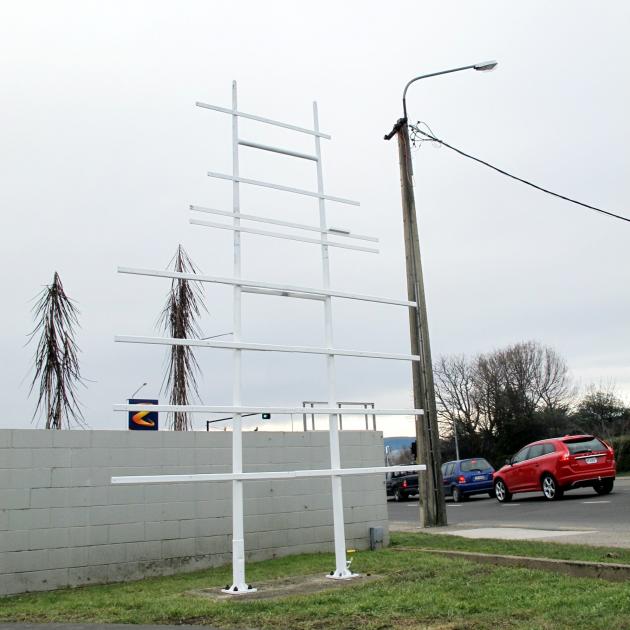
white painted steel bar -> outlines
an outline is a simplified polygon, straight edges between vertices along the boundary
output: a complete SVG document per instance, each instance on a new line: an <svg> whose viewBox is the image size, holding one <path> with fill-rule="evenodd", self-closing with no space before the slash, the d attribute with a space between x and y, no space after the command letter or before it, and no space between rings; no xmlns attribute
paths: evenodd
<svg viewBox="0 0 630 630"><path fill-rule="evenodd" d="M346 230L333 228L323 231L318 227L275 219L268 217L262 217L255 215L240 213L240 219L265 223L304 230L336 236L379 243L379 238L369 236L356 234ZM190 210L192 211L223 216L232 217L235 215L231 212L195 205L190 205Z"/></svg>
<svg viewBox="0 0 630 630"><path fill-rule="evenodd" d="M221 284L273 289L281 291L303 293L364 301L409 307L416 307L415 302L347 292L289 285L256 281L252 280L228 278L162 270L156 270L140 268L118 267L118 273L174 279L184 279L194 281Z"/></svg>
<svg viewBox="0 0 630 630"><path fill-rule="evenodd" d="M243 287L241 292L245 293L267 295L313 300L320 301L324 301L326 298L322 296L304 293L291 292L257 288Z"/></svg>
<svg viewBox="0 0 630 630"><path fill-rule="evenodd" d="M171 483L221 481L228 481L232 480L247 481L306 478L355 476L377 474L384 474L392 472L405 472L426 471L426 465L416 465L385 466L375 467L327 469L319 469L291 471L234 473L214 473L132 476L121 476L111 477L112 484Z"/></svg>
<svg viewBox="0 0 630 630"><path fill-rule="evenodd" d="M233 576L231 589L241 592L249 590L245 578L244 514L243 481L235 477L232 482L232 554ZM238 147L238 117L232 114L233 192L233 225L234 233L233 272L236 279L241 278L241 253L240 210L239 162ZM232 473L236 475L243 473L242 423L240 413L235 413L232 425ZM241 349L234 345L233 352L233 406L241 406L242 372ZM236 284L233 289L233 338L237 343L241 341L242 325L242 287ZM233 80L232 89L232 110L237 111L237 83Z"/></svg>
<svg viewBox="0 0 630 630"><path fill-rule="evenodd" d="M359 206L360 202L343 198L326 195L316 192L262 181L209 171L207 175L211 177L239 182L251 185L259 186L297 194L318 198L322 197L326 200L355 206Z"/></svg>
<svg viewBox="0 0 630 630"><path fill-rule="evenodd" d="M248 119L273 125L280 127L326 139L331 139L330 135L324 133L282 122L246 113L201 102L196 102L196 106Z"/></svg>
<svg viewBox="0 0 630 630"><path fill-rule="evenodd" d="M115 336L114 341L124 343L135 343L161 345L203 347L225 349L295 353L304 354L314 354L395 360L412 361L419 361L419 355L413 355L376 352L368 351L305 346L289 346L270 344L232 341L219 341L196 339L138 336Z"/></svg>
<svg viewBox="0 0 630 630"><path fill-rule="evenodd" d="M165 412L214 413L228 414L269 413L277 415L288 415L296 413L304 414L305 408L301 407L240 406L178 405L159 404L150 406L149 410L159 412ZM370 414L382 416L411 416L424 414L423 409L370 409ZM337 407L314 407L308 409L308 415L329 415L333 413L340 415L362 415L359 410L341 410ZM149 408L148 404L126 404L114 404L113 411L124 412L144 411Z"/></svg>
<svg viewBox="0 0 630 630"><path fill-rule="evenodd" d="M195 219L188 219L191 224L214 228L218 229L231 230L275 238L302 242L319 245L323 244L321 240L270 231L244 227L241 226L237 227L214 222ZM328 243L333 247L371 253L379 253L378 249L339 243Z"/></svg>
<svg viewBox="0 0 630 630"><path fill-rule="evenodd" d="M282 148L275 147L242 139L238 140L239 145L281 154L313 161L318 160L315 156L291 150Z"/></svg>
<svg viewBox="0 0 630 630"><path fill-rule="evenodd" d="M332 577L340 579L349 577L353 574L349 571L346 556L345 526L344 519L342 482L340 476L332 476L331 481L335 559L335 570ZM320 224L320 228L323 232L321 249L322 261L322 275L324 289L330 289L330 271L327 228L320 140L315 136L315 144L317 176L317 186ZM333 407L337 405L336 384L335 356L331 351L333 347L332 301L330 296L326 296L324 304L325 343L330 352L326 355L328 406ZM329 435L330 463L331 469L341 469L340 447L338 431L341 418L331 413L329 417ZM313 109L314 129L319 130L317 102L313 102Z"/></svg>

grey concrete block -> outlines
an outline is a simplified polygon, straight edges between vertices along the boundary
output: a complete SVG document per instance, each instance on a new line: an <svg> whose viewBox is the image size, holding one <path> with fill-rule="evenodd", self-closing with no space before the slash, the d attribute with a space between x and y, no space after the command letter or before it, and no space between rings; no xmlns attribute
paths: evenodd
<svg viewBox="0 0 630 630"><path fill-rule="evenodd" d="M0 509L0 531L8 530L9 526L9 511L5 509Z"/></svg>
<svg viewBox="0 0 630 630"><path fill-rule="evenodd" d="M162 542L162 558L173 558L187 556L193 556L195 553L195 539L191 538L192 539L184 539L166 540Z"/></svg>
<svg viewBox="0 0 630 630"><path fill-rule="evenodd" d="M42 508L63 507L67 506L70 493L69 488L34 488L30 490L30 507L35 508Z"/></svg>
<svg viewBox="0 0 630 630"><path fill-rule="evenodd" d="M38 467L47 468L66 468L71 466L71 450L67 448L42 448L33 451L34 457L34 462Z"/></svg>
<svg viewBox="0 0 630 630"><path fill-rule="evenodd" d="M0 509L21 509L30 507L29 502L30 498L28 489L0 489Z"/></svg>
<svg viewBox="0 0 630 630"><path fill-rule="evenodd" d="M162 559L162 541L144 541L127 545L127 559L129 562L148 561L154 561Z"/></svg>
<svg viewBox="0 0 630 630"><path fill-rule="evenodd" d="M28 543L29 530L13 530L4 532L0 536L0 552L21 551L29 548ZM0 562L0 573L4 573L3 569L2 562Z"/></svg>
<svg viewBox="0 0 630 630"><path fill-rule="evenodd" d="M53 569L49 570L33 571L15 574L12 576L17 590L13 592L45 591L58 589L68 584L68 569Z"/></svg>
<svg viewBox="0 0 630 630"><path fill-rule="evenodd" d="M194 432L170 431L162 432L163 447L168 448L180 448L185 449L194 447L195 443L195 439Z"/></svg>
<svg viewBox="0 0 630 630"><path fill-rule="evenodd" d="M146 487L142 485L115 485L107 487L107 505L130 505L144 503Z"/></svg>
<svg viewBox="0 0 630 630"><path fill-rule="evenodd" d="M195 516L198 518L216 518L232 515L232 499L219 499L214 501L195 501Z"/></svg>
<svg viewBox="0 0 630 630"><path fill-rule="evenodd" d="M8 429L0 429L0 449L5 448L11 447L12 443L12 430Z"/></svg>
<svg viewBox="0 0 630 630"><path fill-rule="evenodd" d="M30 429L22 430L14 429L12 435L12 446L15 448L38 448L53 447L53 434L55 431L44 429Z"/></svg>
<svg viewBox="0 0 630 630"><path fill-rule="evenodd" d="M110 544L88 547L88 559L87 561L88 565L101 565L121 563L126 562L127 544L123 543L117 544Z"/></svg>
<svg viewBox="0 0 630 630"><path fill-rule="evenodd" d="M108 579L108 565L97 565L95 566L89 566L75 567L68 568L68 584L75 586L81 586L91 584L107 583Z"/></svg>
<svg viewBox="0 0 630 630"><path fill-rule="evenodd" d="M52 445L56 448L62 447L71 448L81 447L82 448L89 448L91 441L91 437L94 432L92 431L76 430L63 430L61 431L51 431L52 435Z"/></svg>
<svg viewBox="0 0 630 630"><path fill-rule="evenodd" d="M70 543L69 528L61 527L63 528L51 528L31 530L28 531L28 539L25 546L21 549L39 550L37 549L51 549L68 547ZM76 545L76 541L72 540L72 546Z"/></svg>
<svg viewBox="0 0 630 630"><path fill-rule="evenodd" d="M86 526L90 524L90 515L89 508L85 507L66 507L56 508L49 508L50 520L50 527L57 527Z"/></svg>
<svg viewBox="0 0 630 630"><path fill-rule="evenodd" d="M175 539L179 538L179 521L176 520L172 521L161 521L145 522L145 540L150 541L157 541L169 539Z"/></svg>
<svg viewBox="0 0 630 630"><path fill-rule="evenodd" d="M115 505L113 506L94 506L87 508L88 512L88 524L93 525L105 525L121 523L131 523L145 520L145 505Z"/></svg>
<svg viewBox="0 0 630 630"><path fill-rule="evenodd" d="M53 569L58 569L74 567L82 567L88 564L88 547L67 547L69 548L51 549L48 553L48 568Z"/></svg>
<svg viewBox="0 0 630 630"><path fill-rule="evenodd" d="M195 555L207 555L226 554L231 552L230 543L227 535L220 535L216 536L197 536L195 539Z"/></svg>
<svg viewBox="0 0 630 630"><path fill-rule="evenodd" d="M164 504L163 514L167 520L184 519L190 519L196 517L196 503L192 501L180 501L176 502L169 502Z"/></svg>
<svg viewBox="0 0 630 630"><path fill-rule="evenodd" d="M32 468L33 464L33 450L25 448L17 448L13 447L0 449L0 468L17 469Z"/></svg>
<svg viewBox="0 0 630 630"><path fill-rule="evenodd" d="M130 542L145 541L145 526L143 522L138 522L136 523L115 524L109 525L109 543Z"/></svg>
<svg viewBox="0 0 630 630"><path fill-rule="evenodd" d="M46 528L50 527L50 510L46 509L18 509L9 511L9 529L16 530L25 530Z"/></svg>
<svg viewBox="0 0 630 630"><path fill-rule="evenodd" d="M103 448L97 448L93 447L88 449L78 448L71 449L71 464L74 469L79 468L108 467L111 465L111 449L107 447Z"/></svg>
<svg viewBox="0 0 630 630"><path fill-rule="evenodd" d="M21 573L31 571L45 570L49 568L48 563L48 550L20 550L22 551L4 552L2 560L2 571L8 573Z"/></svg>
<svg viewBox="0 0 630 630"><path fill-rule="evenodd" d="M79 547L97 545L103 545L109 542L109 525L89 525L87 526L68 527L67 530L69 533L69 539L73 546Z"/></svg>

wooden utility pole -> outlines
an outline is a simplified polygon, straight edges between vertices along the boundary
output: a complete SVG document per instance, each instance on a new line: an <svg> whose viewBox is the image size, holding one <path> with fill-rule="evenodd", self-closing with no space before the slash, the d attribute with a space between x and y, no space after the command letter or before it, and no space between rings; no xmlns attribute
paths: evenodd
<svg viewBox="0 0 630 630"><path fill-rule="evenodd" d="M434 386L425 297L413 184L413 174L407 118L401 118L386 139L389 139L396 133L398 137L406 265L408 300L416 302L417 308L409 308L409 316L411 347L412 354L420 356L420 361L412 362L412 371L415 408L424 408L424 416L416 416L417 461L427 466L426 473L419 473L420 509L420 522L424 527L443 526L447 524L447 520L441 471L441 459Z"/></svg>

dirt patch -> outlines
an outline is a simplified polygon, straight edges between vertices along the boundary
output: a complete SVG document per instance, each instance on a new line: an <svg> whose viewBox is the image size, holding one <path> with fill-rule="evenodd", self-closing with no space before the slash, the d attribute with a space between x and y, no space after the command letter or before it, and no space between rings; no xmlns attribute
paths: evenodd
<svg viewBox="0 0 630 630"><path fill-rule="evenodd" d="M384 576L372 574L362 574L349 580L337 580L329 578L320 574L315 575L295 576L271 580L253 585L258 591L233 595L224 593L218 588L212 588L189 591L185 594L192 596L209 598L215 601L251 601L258 600L281 599L290 596L312 594L327 591L350 588L378 580L383 579Z"/></svg>

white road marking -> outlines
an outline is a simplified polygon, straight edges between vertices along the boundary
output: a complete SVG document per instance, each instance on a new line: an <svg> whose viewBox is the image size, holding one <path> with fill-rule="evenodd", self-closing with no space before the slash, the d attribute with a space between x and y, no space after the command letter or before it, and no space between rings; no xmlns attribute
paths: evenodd
<svg viewBox="0 0 630 630"><path fill-rule="evenodd" d="M603 500L601 501L584 501L581 503L586 504L607 504L612 502L608 500Z"/></svg>
<svg viewBox="0 0 630 630"><path fill-rule="evenodd" d="M420 505L417 503L413 504L407 504L407 507L417 507Z"/></svg>
<svg viewBox="0 0 630 630"><path fill-rule="evenodd" d="M501 505L505 507L515 506L519 506L522 504L514 503L502 503Z"/></svg>
<svg viewBox="0 0 630 630"><path fill-rule="evenodd" d="M446 505L448 506L446 507L463 507L463 505L461 504L456 504L450 503Z"/></svg>

